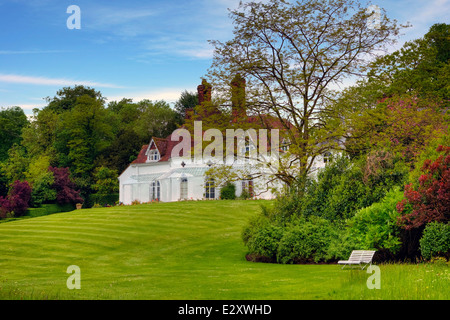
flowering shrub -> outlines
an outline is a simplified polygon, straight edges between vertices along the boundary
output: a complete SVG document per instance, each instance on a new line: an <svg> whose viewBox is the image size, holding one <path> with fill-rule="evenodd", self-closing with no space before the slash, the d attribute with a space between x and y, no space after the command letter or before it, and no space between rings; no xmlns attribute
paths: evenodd
<svg viewBox="0 0 450 320"><path fill-rule="evenodd" d="M404 214L399 218L399 223L407 230L421 227L433 221L441 222L445 222L449 221L450 215L450 147L441 145L437 148L437 152L442 153L433 161L429 159L425 161L421 169L423 173L419 179L419 186L415 189L412 183L405 186L404 196L407 197L397 204L397 212Z"/></svg>

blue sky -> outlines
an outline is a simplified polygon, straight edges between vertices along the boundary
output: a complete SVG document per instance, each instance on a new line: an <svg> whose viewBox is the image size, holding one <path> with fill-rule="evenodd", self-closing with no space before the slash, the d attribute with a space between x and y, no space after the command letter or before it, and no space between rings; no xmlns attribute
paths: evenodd
<svg viewBox="0 0 450 320"><path fill-rule="evenodd" d="M212 61L212 49L206 40L213 39L224 41L232 37L232 25L227 8L236 8L240 0L187 0L145 1L129 0L125 1L51 0L0 0L0 107L21 106L27 114L32 114L32 108L45 106L44 97L53 97L60 88L77 84L87 85L101 91L107 102L127 97L137 102L142 99L176 101L184 90L195 92ZM406 30L394 49L406 41L423 36L432 24L439 22L449 23L450 11L450 0L420 0L404 1L372 0L372 3L385 9L388 16L402 23L410 22L413 27ZM69 5L77 5L81 10L81 29L68 29L66 21L72 14L66 12Z"/></svg>

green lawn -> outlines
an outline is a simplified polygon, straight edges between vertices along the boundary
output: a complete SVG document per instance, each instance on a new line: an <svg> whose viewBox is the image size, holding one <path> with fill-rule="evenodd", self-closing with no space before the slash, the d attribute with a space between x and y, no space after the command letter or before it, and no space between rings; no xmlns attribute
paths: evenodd
<svg viewBox="0 0 450 320"><path fill-rule="evenodd" d="M0 299L240 299L450 299L450 273L448 264L392 265L381 265L381 289L368 289L365 282L369 276L365 271L352 270L341 270L338 265L282 265L246 262L245 257L246 250L241 239L241 230L250 217L258 213L260 204L268 202L259 201L192 201L173 203L162 203L81 210L9 222L0 224ZM81 271L81 289L68 290L66 283L69 276L66 272L69 265L78 265Z"/></svg>

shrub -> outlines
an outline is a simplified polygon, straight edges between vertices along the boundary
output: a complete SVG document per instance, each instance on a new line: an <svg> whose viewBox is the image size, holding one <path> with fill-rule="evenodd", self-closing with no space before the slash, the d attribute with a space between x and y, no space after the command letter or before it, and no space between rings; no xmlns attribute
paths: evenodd
<svg viewBox="0 0 450 320"><path fill-rule="evenodd" d="M446 257L448 261L450 257L450 224L440 223L436 222L432 222L427 225L424 230L422 238L420 240L420 250L423 258L429 260L436 257Z"/></svg>
<svg viewBox="0 0 450 320"><path fill-rule="evenodd" d="M107 205L114 205L119 199L119 195L118 193L106 194L102 194L96 193L98 194L93 194L91 195L91 199L94 203L95 204L99 204L104 206Z"/></svg>
<svg viewBox="0 0 450 320"><path fill-rule="evenodd" d="M296 263L315 262L326 261L328 256L328 249L336 233L329 221L325 219L316 217L312 217L311 219L300 221L293 225L289 225L279 243L277 255L277 261L280 263Z"/></svg>
<svg viewBox="0 0 450 320"><path fill-rule="evenodd" d="M433 221L446 222L450 220L450 147L440 145L436 150L440 155L434 160L429 159L425 160L421 169L423 174L419 177L419 184L416 188L412 183L405 186L405 199L400 202L397 206L397 211L403 214L399 220L401 224L406 230L419 228ZM404 210L409 207L412 210Z"/></svg>
<svg viewBox="0 0 450 320"><path fill-rule="evenodd" d="M221 188L220 193L220 195L221 199L225 200L227 200L225 199L232 200L236 199L236 187L233 183L229 182L228 182Z"/></svg>
<svg viewBox="0 0 450 320"><path fill-rule="evenodd" d="M8 198L0 197L0 216L3 218L7 217L9 214L13 214L15 216L21 216L25 214L28 208L31 197L31 188L27 181L22 182L17 180L13 183L7 197Z"/></svg>
<svg viewBox="0 0 450 320"><path fill-rule="evenodd" d="M277 251L279 242L283 234L283 230L280 226L272 225L266 217L260 215L250 221L249 225L245 228L242 234L243 241L248 248L250 255L254 258L251 260L262 260L268 262L275 262L277 258Z"/></svg>
<svg viewBox="0 0 450 320"><path fill-rule="evenodd" d="M298 214L307 217L313 215L336 221L350 218L359 210L381 200L392 187L402 185L407 175L407 171L401 159L395 157L387 152L379 151L362 157L361 159L352 161L345 157L336 157L333 161L318 173L317 179L310 182L303 198L293 198L293 200L300 202Z"/></svg>
<svg viewBox="0 0 450 320"><path fill-rule="evenodd" d="M349 236L355 248L369 250L369 249L382 250L387 250L394 254L400 250L401 246L401 242L399 236L400 229L397 224L399 214L396 210L397 203L403 199L403 194L399 187L396 187L387 194L380 202L374 203L370 206L357 211L354 217L348 221L349 229Z"/></svg>

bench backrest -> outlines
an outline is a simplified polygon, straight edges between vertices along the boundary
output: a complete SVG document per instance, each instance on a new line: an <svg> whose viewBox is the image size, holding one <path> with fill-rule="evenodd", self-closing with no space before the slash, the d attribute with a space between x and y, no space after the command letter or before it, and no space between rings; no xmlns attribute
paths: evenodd
<svg viewBox="0 0 450 320"><path fill-rule="evenodd" d="M348 261L355 262L362 262L367 263L371 262L373 257L375 253L375 251L363 250L353 250L351 254L348 260Z"/></svg>

